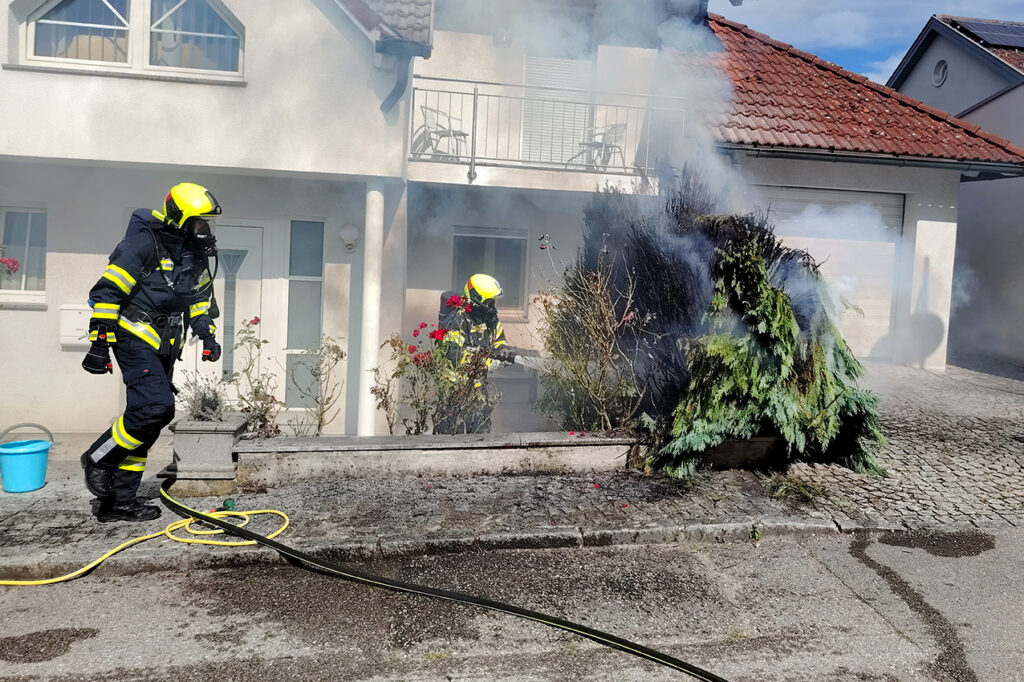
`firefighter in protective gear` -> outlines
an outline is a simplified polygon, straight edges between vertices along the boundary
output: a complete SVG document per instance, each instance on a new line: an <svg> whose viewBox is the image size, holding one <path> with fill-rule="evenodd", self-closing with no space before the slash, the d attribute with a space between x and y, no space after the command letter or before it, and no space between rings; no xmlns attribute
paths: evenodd
<svg viewBox="0 0 1024 682"><path fill-rule="evenodd" d="M100 500L96 513L99 521L142 521L159 517L160 508L142 503L136 497L143 475L148 451L174 416L173 364L183 348L185 322L203 343L203 361L217 361L222 351L215 338L213 287L208 258L217 251L208 219L221 213L221 206L207 189L191 182L175 185L166 196L163 212L140 209L133 213L124 239L115 248L104 271L89 295L92 311L89 327L90 349L82 365L86 371L96 374L113 373L109 355L112 349L126 386L127 404L124 412L81 457L87 489Z"/></svg>
<svg viewBox="0 0 1024 682"><path fill-rule="evenodd" d="M489 370L495 362L512 363L517 355L509 346L501 323L498 318L496 300L502 296L501 286L495 278L487 274L479 273L471 276L467 282L462 293L447 291L441 295L438 326L446 331L444 339L449 342L448 358L460 364L467 363L476 351L486 354L485 365ZM443 419L435 429L438 433L484 433L489 431L493 406L490 400L486 399L487 389L485 380L475 384L480 393L479 408L466 416L463 423L456 423L451 419Z"/></svg>

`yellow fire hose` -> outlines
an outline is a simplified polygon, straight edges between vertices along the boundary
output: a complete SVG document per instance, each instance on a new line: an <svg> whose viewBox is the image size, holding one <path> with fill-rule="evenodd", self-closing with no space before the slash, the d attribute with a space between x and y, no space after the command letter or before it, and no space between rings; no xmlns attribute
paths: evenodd
<svg viewBox="0 0 1024 682"><path fill-rule="evenodd" d="M254 540L229 541L206 539L206 536L224 534L222 529L204 529L192 527L199 520L193 516L172 522L161 531L133 538L112 549L90 563L71 573L53 578L34 580L0 580L0 586L35 586L53 584L78 578L92 570L110 557L130 547L155 538L164 537L179 543L239 547L259 544ZM283 518L283 525L265 537L272 538L281 534L289 526L289 517L279 510L232 511L206 511L206 515L219 519L233 517L243 519L236 527L242 527L248 524L251 518L258 515L269 514ZM196 537L174 535L179 530Z"/></svg>
<svg viewBox="0 0 1024 682"><path fill-rule="evenodd" d="M704 682L728 682L724 678L674 657L612 634L556 617L489 599L391 579L362 572L337 565L273 540L287 528L290 519L279 510L240 511L220 510L200 511L187 506L172 497L168 491L174 479L166 479L161 488L161 497L164 504L174 511L188 517L171 523L163 531L135 538L120 545L91 563L68 575L44 580L0 581L0 585L13 586L45 585L73 579L90 571L109 557L133 545L162 536L181 543L229 546L246 546L258 544L274 550L294 563L305 565L321 573L385 589L471 605L523 618L582 636L605 646L622 651L672 669ZM260 514L274 514L284 519L283 525L269 535L264 536L245 528L250 518ZM201 536L229 533L246 539L241 541L208 540ZM217 530L193 529L191 524L196 521L215 526ZM198 537L181 537L173 534L179 529ZM242 522L237 524L223 520L230 517L241 518Z"/></svg>

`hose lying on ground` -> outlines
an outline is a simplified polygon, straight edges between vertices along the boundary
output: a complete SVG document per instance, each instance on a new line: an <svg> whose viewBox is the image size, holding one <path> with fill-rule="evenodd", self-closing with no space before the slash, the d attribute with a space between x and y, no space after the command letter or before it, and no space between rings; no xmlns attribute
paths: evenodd
<svg viewBox="0 0 1024 682"><path fill-rule="evenodd" d="M269 536L262 536L246 528L232 524L217 517L191 508L175 500L168 491L174 479L166 479L161 488L161 494L164 504L174 511L203 521L222 529L226 532L255 542L275 550L288 559L304 564L319 572L356 582L401 592L446 600L480 607L520 617L580 635L606 646L626 652L687 674L694 678L708 682L728 682L723 678L681 660L617 636L555 617L488 599L451 591L407 583L349 569L304 553L274 540Z"/></svg>
<svg viewBox="0 0 1024 682"><path fill-rule="evenodd" d="M140 536L129 540L109 551L90 563L71 573L53 578L33 580L0 580L0 586L37 586L53 584L71 580L87 574L111 556L130 547L155 538L164 537L183 544L200 544L235 547L257 545L256 540L234 541L222 541L206 539L199 537L183 537L173 534L179 530L198 536L221 535L223 530L205 530L192 527L199 517L191 516L173 522L158 532ZM277 510L234 511L220 510L203 514L203 520L207 521L211 518L221 519L227 517L242 518L242 524L227 524L237 528L245 526L253 516L265 514L277 515L283 519L283 524L265 538L270 539L281 534L289 526L289 520L286 514Z"/></svg>
<svg viewBox="0 0 1024 682"><path fill-rule="evenodd" d="M111 556L129 547L154 538L165 537L180 543L226 546L249 546L257 544L273 549L290 561L331 576L386 589L476 606L520 617L585 637L604 645L679 671L704 682L728 682L724 678L668 655L611 634L566 620L484 598L390 579L345 568L297 550L273 540L289 526L288 516L277 510L235 511L220 510L204 512L188 507L172 497L168 491L175 479L166 479L160 490L163 503L172 510L186 517L173 522L159 532L140 536L121 544L85 566L69 574L54 578L34 580L0 580L0 586L35 586L53 584L78 578L90 572ZM263 536L245 528L252 516L271 513L283 518L283 524L269 535ZM241 541L210 540L202 537L226 533L245 539ZM214 526L217 530L198 529L191 525L197 521ZM179 530L190 533L193 537L183 537L173 534ZM243 519L237 524L224 520L231 517Z"/></svg>

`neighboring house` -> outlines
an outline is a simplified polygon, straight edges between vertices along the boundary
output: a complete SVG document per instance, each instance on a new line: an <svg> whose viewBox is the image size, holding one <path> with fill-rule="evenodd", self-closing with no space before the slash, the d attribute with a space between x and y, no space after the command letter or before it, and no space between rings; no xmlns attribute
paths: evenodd
<svg viewBox="0 0 1024 682"><path fill-rule="evenodd" d="M1024 144L1024 87L1024 23L939 15L930 19L888 82L898 90L1010 140ZM973 173L965 175L960 194L960 230L955 277L965 285L964 305L954 310L950 334L952 351L988 355L1024 365L1024 241L1024 221L1021 216L1024 181L1015 177L993 182L971 182Z"/></svg>
<svg viewBox="0 0 1024 682"><path fill-rule="evenodd" d="M119 379L90 376L80 369L87 296L134 207L156 207L170 186L185 179L209 185L225 208L216 228L221 251L218 285L225 349L230 348L241 321L258 315L270 355L262 368L279 374L279 394L291 410L302 409L289 381L298 353L326 334L341 340L347 351L343 415L329 430L367 435L382 427L369 392L380 343L391 334L436 319L439 295L478 270L493 272L504 284L501 315L512 344L536 349L537 314L530 297L553 280L581 241L582 208L600 185L649 194L700 136L693 104L704 94L673 89L664 69L676 57L658 48L658 25L670 18L661 0L651 0L649 23L623 31L622 2L495 0L484 12L475 0L279 0L271 4L237 0L6 0L0 25L0 236L6 255L26 261L19 275L0 279L0 345L5 357L0 425L33 420L60 431L98 431L120 413ZM716 15L710 17L712 56L730 80L735 99L708 141L725 154L726 170L742 174L741 199L748 207L771 207L787 240L826 261L823 271L865 314L845 314L843 328L857 353L943 367L957 225L957 192L963 172L982 178L1024 174L1024 151L977 128ZM534 379L510 367L496 377L504 396L496 428L540 428L544 420L526 415L537 388ZM808 220L833 220L851 206L877 224L872 232L847 223L840 232L806 228ZM239 357L228 351L214 371L238 369ZM192 345L178 371L201 369ZM697 1L683 23L705 19Z"/></svg>

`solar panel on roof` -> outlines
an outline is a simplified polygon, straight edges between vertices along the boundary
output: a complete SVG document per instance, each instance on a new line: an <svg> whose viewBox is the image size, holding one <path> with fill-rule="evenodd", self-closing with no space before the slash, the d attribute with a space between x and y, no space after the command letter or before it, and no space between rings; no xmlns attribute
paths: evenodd
<svg viewBox="0 0 1024 682"><path fill-rule="evenodd" d="M981 40L991 45L998 46L1024 48L1024 25L997 24L972 21L960 21L959 25Z"/></svg>

